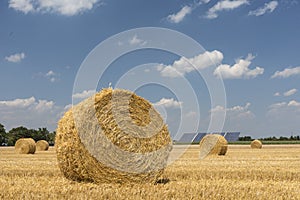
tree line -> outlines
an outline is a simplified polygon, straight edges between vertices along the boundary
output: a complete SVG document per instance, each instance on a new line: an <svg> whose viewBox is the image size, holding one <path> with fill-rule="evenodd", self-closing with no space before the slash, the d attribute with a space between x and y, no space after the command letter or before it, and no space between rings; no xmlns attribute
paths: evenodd
<svg viewBox="0 0 300 200"><path fill-rule="evenodd" d="M55 130L54 132L50 132L46 129L48 128L29 129L25 127L21 126L19 127L13 128L8 132L5 131L4 124L3 126L0 122L0 146L14 146L15 142L20 138L32 138L36 141L41 140L46 140L49 144L50 145L54 145L55 137Z"/></svg>
<svg viewBox="0 0 300 200"><path fill-rule="evenodd" d="M290 137L286 137L282 136L277 137L273 136L274 137L259 138L259 140L268 141L291 141L300 140L300 136L298 135L299 136L295 136L291 135ZM239 141L251 141L255 139L251 138L251 136L242 136L244 137L239 137Z"/></svg>

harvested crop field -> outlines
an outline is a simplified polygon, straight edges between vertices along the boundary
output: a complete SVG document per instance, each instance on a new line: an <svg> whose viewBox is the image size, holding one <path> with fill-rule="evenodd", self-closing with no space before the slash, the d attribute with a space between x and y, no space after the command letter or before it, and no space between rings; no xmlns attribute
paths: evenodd
<svg viewBox="0 0 300 200"><path fill-rule="evenodd" d="M54 148L50 146L49 151L40 151L33 154L18 154L14 151L14 147L0 147L0 199L300 199L300 145L266 145L261 149L252 149L247 145L229 145L226 156L215 156L207 158L203 160L199 160L199 145L192 145L181 158L165 169L164 176L170 179L168 183L155 185L151 184L128 185L81 183L67 180L61 173L58 167ZM180 145L173 148L184 148Z"/></svg>

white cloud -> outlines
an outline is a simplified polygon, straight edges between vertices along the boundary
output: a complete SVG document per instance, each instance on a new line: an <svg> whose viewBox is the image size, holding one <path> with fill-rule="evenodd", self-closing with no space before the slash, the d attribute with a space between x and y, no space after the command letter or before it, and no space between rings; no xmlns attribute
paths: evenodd
<svg viewBox="0 0 300 200"><path fill-rule="evenodd" d="M138 35L134 35L133 38L130 39L129 42L130 45L143 45L147 44L147 41L141 39L136 36Z"/></svg>
<svg viewBox="0 0 300 200"><path fill-rule="evenodd" d="M23 99L18 99L7 101L0 101L0 107L4 107L17 108L25 108L30 106L34 104L35 102L35 98L33 97L29 97L31 98Z"/></svg>
<svg viewBox="0 0 300 200"><path fill-rule="evenodd" d="M274 113L278 113L278 114L282 111L286 112L287 111L296 111L300 112L300 102L297 102L296 100L292 100L288 102L282 102L273 104L269 106L269 114L271 111L274 115Z"/></svg>
<svg viewBox="0 0 300 200"><path fill-rule="evenodd" d="M5 57L5 61L6 60L10 62L18 63L19 62L25 58L25 53L21 52L23 53L18 53L8 56Z"/></svg>
<svg viewBox="0 0 300 200"><path fill-rule="evenodd" d="M208 10L206 17L209 19L213 19L218 17L218 15L217 13L221 11L232 10L237 8L241 6L250 3L246 0L232 0L234 1L226 0L222 0L217 3L212 7Z"/></svg>
<svg viewBox="0 0 300 200"><path fill-rule="evenodd" d="M58 81L59 79L60 74L57 73L52 70L50 70L46 73L43 73L41 72L36 75L38 77L42 77L47 79L51 82L53 83L54 82Z"/></svg>
<svg viewBox="0 0 300 200"><path fill-rule="evenodd" d="M190 117L196 117L197 116L197 112L193 111L189 111L185 116L189 118Z"/></svg>
<svg viewBox="0 0 300 200"><path fill-rule="evenodd" d="M242 119L249 118L254 118L254 114L249 110L251 103L250 104L249 102L244 105L246 106L235 106L227 108L225 108L222 106L216 106L216 107L211 109L210 112L211 115L216 115L221 114L225 112L226 112L226 118L228 118L230 120Z"/></svg>
<svg viewBox="0 0 300 200"><path fill-rule="evenodd" d="M0 119L1 123L5 125L6 129L8 130L14 127L21 126L25 126L29 128L47 127L51 130L55 130L58 120L61 116L63 112L63 107L56 106L53 101L43 100L39 100L34 97L29 98L0 101Z"/></svg>
<svg viewBox="0 0 300 200"><path fill-rule="evenodd" d="M30 12L51 13L57 13L62 15L71 16L83 13L84 12L92 9L99 1L100 0L10 0L9 3L9 8L12 8L18 11L20 11L26 14Z"/></svg>
<svg viewBox="0 0 300 200"><path fill-rule="evenodd" d="M300 114L300 102L297 102L296 100L292 100L288 102L281 102L270 105L269 108L267 115L267 116L276 118L280 118L284 116L286 116L283 118L292 119L294 114L296 113ZM298 117L300 117L299 115Z"/></svg>
<svg viewBox="0 0 300 200"><path fill-rule="evenodd" d="M11 8L17 11L20 11L26 14L29 12L33 12L34 10L33 3L32 5L32 0L10 0L9 3L9 8Z"/></svg>
<svg viewBox="0 0 300 200"><path fill-rule="evenodd" d="M299 102L295 100L292 100L288 102L283 102L275 103L269 106L266 115L266 119L264 122L266 125L266 131L270 131L271 129L271 134L278 133L276 134L280 135L284 134L287 135L294 131L299 131L300 111L300 102Z"/></svg>
<svg viewBox="0 0 300 200"><path fill-rule="evenodd" d="M268 12L271 13L275 10L278 5L278 1L271 1L268 3L264 3L266 4L262 7L252 11L250 11L248 15L260 16L263 15Z"/></svg>
<svg viewBox="0 0 300 200"><path fill-rule="evenodd" d="M11 108L16 109L21 109L28 108L33 109L38 111L42 111L47 110L53 108L54 104L54 102L52 101L42 100L38 100L38 101L33 97L29 97L31 98L21 99L17 99L5 101L0 101L0 108L3 109Z"/></svg>
<svg viewBox="0 0 300 200"><path fill-rule="evenodd" d="M166 65L160 64L162 65L157 66L157 70L160 71L161 75L165 77L177 77L182 76L187 73L191 72L195 70L199 70L207 68L221 63L223 59L223 55L220 51L215 50L211 52L207 51L192 58L188 58L182 57L178 60L174 61L175 62L171 65Z"/></svg>
<svg viewBox="0 0 300 200"><path fill-rule="evenodd" d="M274 96L280 96L280 94L281 93L278 92L274 93Z"/></svg>
<svg viewBox="0 0 300 200"><path fill-rule="evenodd" d="M294 88L294 89L289 90L284 93L283 95L285 96L289 96L294 95L297 91L298 90Z"/></svg>
<svg viewBox="0 0 300 200"><path fill-rule="evenodd" d="M210 2L212 0L200 0L200 3L205 3L206 4Z"/></svg>
<svg viewBox="0 0 300 200"><path fill-rule="evenodd" d="M52 109L54 105L54 102L52 101L42 100L38 100L38 101L34 108L38 111L41 112Z"/></svg>
<svg viewBox="0 0 300 200"><path fill-rule="evenodd" d="M84 91L80 93L76 93L72 95L74 97L72 98L79 99L84 99L89 97L93 95L93 93L94 95L96 91L94 90L84 90Z"/></svg>
<svg viewBox="0 0 300 200"><path fill-rule="evenodd" d="M216 76L220 76L225 79L235 79L250 78L254 78L259 75L263 74L264 70L263 68L257 67L254 69L249 69L251 62L254 58L255 57L251 55L253 54L247 54L249 55L245 58L247 59L241 59L237 60L235 64L232 66L226 64L222 64L217 67L214 72L215 77Z"/></svg>
<svg viewBox="0 0 300 200"><path fill-rule="evenodd" d="M172 14L167 17L168 20L173 23L178 23L182 21L185 17L187 15L191 13L192 12L192 8L189 6L184 6L180 11L175 14Z"/></svg>
<svg viewBox="0 0 300 200"><path fill-rule="evenodd" d="M70 109L70 107L71 109L73 105L71 104L69 104L65 106L63 110L66 111Z"/></svg>
<svg viewBox="0 0 300 200"><path fill-rule="evenodd" d="M287 78L291 76L298 75L300 75L300 65L299 67L291 68L287 68L282 71L277 71L273 74L271 78Z"/></svg>
<svg viewBox="0 0 300 200"><path fill-rule="evenodd" d="M50 77L56 75L56 74L51 70L46 73L46 77Z"/></svg>
<svg viewBox="0 0 300 200"><path fill-rule="evenodd" d="M226 110L224 111L229 112L234 112L247 111L251 104L249 102L244 106L237 106L226 108L225 108L222 106L216 106L216 107L211 109L211 112L217 112Z"/></svg>
<svg viewBox="0 0 300 200"><path fill-rule="evenodd" d="M182 102L174 100L173 98L168 99L166 98L162 98L161 100L155 103L154 102L154 106L162 106L166 108L180 108L182 104Z"/></svg>

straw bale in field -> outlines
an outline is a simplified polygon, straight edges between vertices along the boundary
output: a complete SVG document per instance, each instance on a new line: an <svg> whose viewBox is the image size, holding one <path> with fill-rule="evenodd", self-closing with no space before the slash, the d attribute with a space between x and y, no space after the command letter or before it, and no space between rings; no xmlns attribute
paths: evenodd
<svg viewBox="0 0 300 200"><path fill-rule="evenodd" d="M21 138L17 140L15 144L15 150L17 153L24 154L34 154L36 150L36 146L35 141L31 138Z"/></svg>
<svg viewBox="0 0 300 200"><path fill-rule="evenodd" d="M205 136L204 136L200 142L200 157L201 159L206 157L208 155L225 155L227 151L228 147L228 143L226 139L221 135L217 134L209 134Z"/></svg>
<svg viewBox="0 0 300 200"><path fill-rule="evenodd" d="M160 178L166 165L169 154L172 148L172 141L167 126L159 114L148 101L129 91L118 89L107 88L74 106L68 111L64 115L59 121L57 130L55 143L59 168L66 177L72 180L83 181L89 181L99 183L154 183Z"/></svg>
<svg viewBox="0 0 300 200"><path fill-rule="evenodd" d="M253 140L251 143L251 148L256 149L261 149L262 147L262 142L261 141L256 139L257 140Z"/></svg>
<svg viewBox="0 0 300 200"><path fill-rule="evenodd" d="M40 140L36 142L36 150L39 151L47 151L49 148L49 143L45 140Z"/></svg>

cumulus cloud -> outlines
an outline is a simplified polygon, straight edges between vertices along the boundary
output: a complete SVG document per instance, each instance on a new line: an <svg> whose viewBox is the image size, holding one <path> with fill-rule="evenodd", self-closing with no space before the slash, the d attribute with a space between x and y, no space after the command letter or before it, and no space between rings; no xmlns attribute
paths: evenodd
<svg viewBox="0 0 300 200"><path fill-rule="evenodd" d="M143 45L147 44L147 41L141 39L136 36L138 35L134 35L133 38L130 39L129 42L130 45Z"/></svg>
<svg viewBox="0 0 300 200"><path fill-rule="evenodd" d="M79 93L76 93L72 95L74 97L72 98L79 99L84 99L89 97L93 95L93 93L94 95L96 91L94 90L85 90Z"/></svg>
<svg viewBox="0 0 300 200"><path fill-rule="evenodd" d="M271 133L276 133L279 135L285 134L289 134L294 131L298 131L299 129L300 113L300 102L296 100L291 100L291 101L275 103L269 106L266 115L267 120L266 121L267 131L271 130Z"/></svg>
<svg viewBox="0 0 300 200"><path fill-rule="evenodd" d="M227 120L233 120L250 119L255 117L255 116L249 108L251 105L252 104L248 102L243 106L239 106L241 105L226 108L222 106L216 106L216 107L211 109L210 112L210 114L217 118L216 116L223 113L226 113L226 116Z"/></svg>
<svg viewBox="0 0 300 200"><path fill-rule="evenodd" d="M280 94L281 93L278 92L274 93L274 96L280 96Z"/></svg>
<svg viewBox="0 0 300 200"><path fill-rule="evenodd" d="M58 78L59 74L55 73L55 72L51 70L49 71L45 74L45 76L50 82L54 82L58 80Z"/></svg>
<svg viewBox="0 0 300 200"><path fill-rule="evenodd" d="M36 101L34 97L29 97L31 98L23 99L16 99L8 101L0 101L0 107L4 107L17 108L25 108L30 106L34 104L35 102Z"/></svg>
<svg viewBox="0 0 300 200"><path fill-rule="evenodd" d="M27 14L29 12L33 12L35 10L32 3L32 0L10 0L9 3L9 8L11 8L17 11L23 12L23 13Z"/></svg>
<svg viewBox="0 0 300 200"><path fill-rule="evenodd" d="M196 117L197 116L197 112L193 111L189 111L188 114L187 112L185 116L189 118L192 117Z"/></svg>
<svg viewBox="0 0 300 200"><path fill-rule="evenodd" d="M211 52L207 51L192 58L181 57L180 59L175 61L172 65L166 65L160 64L162 65L157 66L157 70L160 71L160 74L165 77L177 77L185 75L187 73L191 72L195 70L199 70L207 68L221 63L223 59L223 55L220 51L215 50Z"/></svg>
<svg viewBox="0 0 300 200"><path fill-rule="evenodd" d="M228 0L223 0L218 2L215 5L209 9L206 15L207 18L209 19L213 19L218 17L218 12L222 11L226 11L235 9L241 6L250 3L246 0L232 0L234 1Z"/></svg>
<svg viewBox="0 0 300 200"><path fill-rule="evenodd" d="M25 57L25 53L21 52L23 53L18 53L8 56L5 57L5 61L6 60L9 62L17 63L22 61L20 60L23 60Z"/></svg>
<svg viewBox="0 0 300 200"><path fill-rule="evenodd" d="M287 68L282 71L277 71L270 77L273 78L287 78L291 76L298 75L300 75L300 65L299 67L291 68Z"/></svg>
<svg viewBox="0 0 300 200"><path fill-rule="evenodd" d="M225 108L222 106L217 106L214 108L212 108L210 112L214 113L215 112L225 111L228 112L239 112L248 111L249 106L250 108L251 103L247 102L245 106L237 106L226 108Z"/></svg>
<svg viewBox="0 0 300 200"><path fill-rule="evenodd" d="M21 99L17 99L5 101L0 101L0 108L4 109L9 108L20 109L24 108L28 108L33 109L37 111L42 111L47 110L53 108L54 104L54 102L53 101L41 100L37 100L33 97L29 97L31 98Z"/></svg>
<svg viewBox="0 0 300 200"><path fill-rule="evenodd" d="M191 13L192 11L192 7L188 6L184 6L181 10L174 14L169 15L167 18L170 22L174 23L178 23L182 21L186 16L187 15Z"/></svg>
<svg viewBox="0 0 300 200"><path fill-rule="evenodd" d="M269 112L280 113L280 111L284 111L283 110L287 111L288 108L291 112L292 110L296 111L300 111L300 102L299 102L295 100L292 100L288 102L281 102L273 104L269 106Z"/></svg>
<svg viewBox="0 0 300 200"><path fill-rule="evenodd" d="M294 88L294 89L289 90L284 93L283 95L285 96L289 96L294 95L297 91L298 90Z"/></svg>
<svg viewBox="0 0 300 200"><path fill-rule="evenodd" d="M99 1L100 0L9 0L9 8L22 12L26 14L30 12L47 13L56 13L67 16L71 16L79 14L92 9Z"/></svg>
<svg viewBox="0 0 300 200"><path fill-rule="evenodd" d="M206 4L210 2L212 0L200 0L200 3L205 3Z"/></svg>
<svg viewBox="0 0 300 200"><path fill-rule="evenodd" d="M169 98L162 98L161 100L155 103L154 102L154 106L162 106L166 108L180 108L182 104L182 102L172 99L174 98L167 99Z"/></svg>
<svg viewBox="0 0 300 200"><path fill-rule="evenodd" d="M284 118L287 118L285 117L292 119L294 114L296 113L300 114L300 102L299 102L295 100L292 100L288 102L283 102L275 103L269 106L269 109L267 114L270 118L270 116L276 118L280 117L285 116ZM300 116L300 115L298 115L298 119Z"/></svg>
<svg viewBox="0 0 300 200"><path fill-rule="evenodd" d="M231 66L227 64L222 64L217 67L214 72L215 77L216 76L220 76L225 79L231 79L254 78L258 76L259 75L263 74L264 70L263 68L257 67L254 69L249 69L251 62L254 58L255 57L251 54L247 54L249 55L245 58L247 59L238 59L234 65L232 66Z"/></svg>
<svg viewBox="0 0 300 200"><path fill-rule="evenodd" d="M264 6L255 10L249 12L248 15L260 16L265 14L266 13L271 13L275 10L278 5L278 1L271 1L267 3L266 2Z"/></svg>
<svg viewBox="0 0 300 200"><path fill-rule="evenodd" d="M52 101L44 100L39 100L34 97L29 97L29 98L0 101L0 120L8 129L19 126L26 126L29 128L48 127L54 130L56 126L57 122L61 115L62 108L54 105L56 104Z"/></svg>

